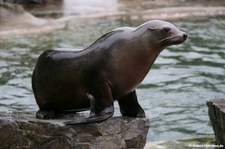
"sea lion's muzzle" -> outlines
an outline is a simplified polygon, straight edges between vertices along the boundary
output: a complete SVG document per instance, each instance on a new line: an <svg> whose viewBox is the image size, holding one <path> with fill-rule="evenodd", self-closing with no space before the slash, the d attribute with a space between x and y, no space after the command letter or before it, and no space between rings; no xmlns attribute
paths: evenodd
<svg viewBox="0 0 225 149"><path fill-rule="evenodd" d="M185 41L187 39L188 35L185 33L183 33L183 40Z"/></svg>
<svg viewBox="0 0 225 149"><path fill-rule="evenodd" d="M179 33L178 35L174 36L171 42L171 43L177 45L175 44L179 44L183 42L187 39L188 35L184 32Z"/></svg>

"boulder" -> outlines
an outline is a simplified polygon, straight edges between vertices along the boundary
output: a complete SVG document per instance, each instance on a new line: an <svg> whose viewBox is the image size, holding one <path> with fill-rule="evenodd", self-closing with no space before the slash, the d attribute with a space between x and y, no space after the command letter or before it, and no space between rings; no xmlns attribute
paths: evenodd
<svg viewBox="0 0 225 149"><path fill-rule="evenodd" d="M225 146L225 100L209 100L211 101L207 101L207 105L209 110L208 111L208 112L210 119L214 132L216 140L216 144Z"/></svg>
<svg viewBox="0 0 225 149"><path fill-rule="evenodd" d="M79 149L105 149L103 148L112 149L119 148L123 149L128 148L140 149L144 147L146 142L146 138L149 127L149 120L142 118L136 118L114 117L100 123L83 124L75 125L64 125L63 121L64 122L70 119L76 115L72 114L65 116L52 120L39 120L35 118L35 112L13 112L11 113L0 113L0 148L18 148L47 149L70 149L74 148Z"/></svg>

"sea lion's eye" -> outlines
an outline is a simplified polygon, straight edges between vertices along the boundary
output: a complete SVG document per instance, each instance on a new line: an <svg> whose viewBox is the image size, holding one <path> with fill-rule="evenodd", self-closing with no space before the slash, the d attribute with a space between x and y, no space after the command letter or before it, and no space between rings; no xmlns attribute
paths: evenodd
<svg viewBox="0 0 225 149"><path fill-rule="evenodd" d="M169 32L171 29L169 27L165 27L162 29L166 32Z"/></svg>

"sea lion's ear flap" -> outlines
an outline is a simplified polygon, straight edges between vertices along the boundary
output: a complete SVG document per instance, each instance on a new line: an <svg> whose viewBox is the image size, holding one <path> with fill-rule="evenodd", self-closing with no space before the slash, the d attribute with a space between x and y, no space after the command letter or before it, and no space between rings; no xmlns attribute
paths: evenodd
<svg viewBox="0 0 225 149"><path fill-rule="evenodd" d="M148 27L147 30L152 31L156 29L153 27Z"/></svg>

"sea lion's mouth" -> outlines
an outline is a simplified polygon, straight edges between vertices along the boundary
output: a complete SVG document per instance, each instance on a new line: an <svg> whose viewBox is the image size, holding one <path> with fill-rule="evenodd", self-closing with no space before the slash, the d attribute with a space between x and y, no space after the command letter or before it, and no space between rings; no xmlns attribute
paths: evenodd
<svg viewBox="0 0 225 149"><path fill-rule="evenodd" d="M182 33L180 34L174 35L163 39L158 41L154 43L153 42L154 46L159 47L164 47L174 45L180 44L186 40L187 39L187 35L186 33Z"/></svg>
<svg viewBox="0 0 225 149"><path fill-rule="evenodd" d="M180 44L180 43L184 42L187 38L187 34L186 33L182 33L181 35L172 36L171 40L171 44L174 45Z"/></svg>

